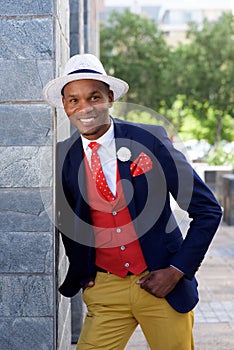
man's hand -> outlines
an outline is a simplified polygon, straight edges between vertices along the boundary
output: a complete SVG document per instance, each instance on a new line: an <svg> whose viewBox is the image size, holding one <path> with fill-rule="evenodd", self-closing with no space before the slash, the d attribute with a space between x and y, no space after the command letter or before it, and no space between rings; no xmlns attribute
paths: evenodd
<svg viewBox="0 0 234 350"><path fill-rule="evenodd" d="M95 284L94 280L91 280L89 281L85 284L82 286L83 291L88 287L93 287Z"/></svg>
<svg viewBox="0 0 234 350"><path fill-rule="evenodd" d="M140 287L146 290L146 291L159 298L163 298L174 289L176 285L183 276L183 273L171 266L170 267L163 269L152 271L148 274L143 277L135 283L140 284Z"/></svg>

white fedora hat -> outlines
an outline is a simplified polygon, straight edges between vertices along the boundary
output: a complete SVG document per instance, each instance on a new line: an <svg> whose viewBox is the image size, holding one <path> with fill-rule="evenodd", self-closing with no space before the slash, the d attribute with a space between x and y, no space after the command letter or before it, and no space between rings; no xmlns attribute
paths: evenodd
<svg viewBox="0 0 234 350"><path fill-rule="evenodd" d="M55 107L59 108L63 108L62 100L62 96L61 92L64 86L70 82L77 80L87 79L91 79L101 81L109 85L114 94L114 99L115 101L122 97L128 90L129 86L126 82L120 79L110 76L108 76L102 64L97 57L91 54L80 54L74 56L70 58L66 64L63 75L59 78L57 78L47 83L43 90L43 94L46 102Z"/></svg>

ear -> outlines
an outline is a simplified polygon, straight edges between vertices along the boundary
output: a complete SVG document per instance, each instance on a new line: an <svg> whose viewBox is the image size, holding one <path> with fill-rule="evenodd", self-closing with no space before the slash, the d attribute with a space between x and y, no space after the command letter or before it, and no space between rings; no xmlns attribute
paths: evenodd
<svg viewBox="0 0 234 350"><path fill-rule="evenodd" d="M108 95L109 101L109 105L111 108L114 102L114 94L112 90L109 90Z"/></svg>
<svg viewBox="0 0 234 350"><path fill-rule="evenodd" d="M62 101L64 107L65 101L64 96L62 96Z"/></svg>

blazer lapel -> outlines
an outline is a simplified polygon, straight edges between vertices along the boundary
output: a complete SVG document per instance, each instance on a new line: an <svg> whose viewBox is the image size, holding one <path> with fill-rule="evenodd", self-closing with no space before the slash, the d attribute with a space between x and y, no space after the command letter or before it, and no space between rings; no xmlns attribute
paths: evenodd
<svg viewBox="0 0 234 350"><path fill-rule="evenodd" d="M131 217L134 220L136 217L136 210L133 198L133 190L132 179L130 171L130 167L132 159L132 158L126 161L121 161L121 160L117 158L118 169L120 174L120 177L122 181L122 186L126 201L127 202ZM127 132L124 123L124 121L118 121L114 120L115 133L116 149L117 152L122 147L129 149L132 154L132 138Z"/></svg>
<svg viewBox="0 0 234 350"><path fill-rule="evenodd" d="M79 217L84 218L89 221L89 214L88 205L84 198L87 198L86 188L85 173L85 168L83 158L83 151L81 138L77 132L76 138L71 147L70 152L70 157L74 175L73 177L75 182L74 185L77 190L77 199L76 212ZM127 202L131 217L133 220L136 219L136 210L133 198L134 190L132 182L132 177L130 171L130 166L133 159L131 158L126 161L122 161L119 159L117 159L118 168L122 182L123 191ZM130 150L134 158L135 157L134 152L133 141L132 136L128 134L124 121L113 119L114 123L115 138L116 144L116 151L118 151L122 146Z"/></svg>

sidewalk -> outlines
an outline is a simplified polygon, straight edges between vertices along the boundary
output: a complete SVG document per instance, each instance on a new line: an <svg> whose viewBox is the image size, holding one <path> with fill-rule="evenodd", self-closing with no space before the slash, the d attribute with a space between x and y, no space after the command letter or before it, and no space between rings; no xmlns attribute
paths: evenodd
<svg viewBox="0 0 234 350"><path fill-rule="evenodd" d="M199 281L200 301L195 311L195 322L194 333L196 350L234 350L234 226L227 226L223 223L217 233L207 254L203 264L197 275Z"/></svg>
<svg viewBox="0 0 234 350"><path fill-rule="evenodd" d="M195 350L234 350L234 226L226 226L224 222L220 227L212 243L204 261L200 269L197 274L197 278L199 283L200 301L195 310L195 323L194 328ZM145 340L140 328L138 327L126 346L125 350L146 350L150 349ZM75 346L72 346L72 350L75 350Z"/></svg>

